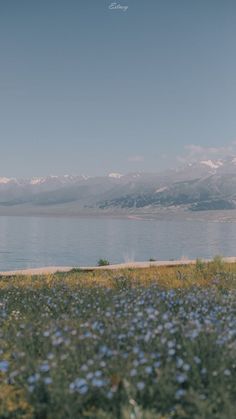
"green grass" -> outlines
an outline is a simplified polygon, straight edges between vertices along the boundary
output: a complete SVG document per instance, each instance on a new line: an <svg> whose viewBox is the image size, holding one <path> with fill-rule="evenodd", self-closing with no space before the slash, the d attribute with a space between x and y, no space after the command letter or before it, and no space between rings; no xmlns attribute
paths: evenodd
<svg viewBox="0 0 236 419"><path fill-rule="evenodd" d="M236 416L236 264L225 264L219 257L209 264L199 260L196 265L110 271L98 271L84 272L77 270L67 273L43 276L0 278L0 418L71 419L96 418L121 419L207 418L230 419Z"/></svg>

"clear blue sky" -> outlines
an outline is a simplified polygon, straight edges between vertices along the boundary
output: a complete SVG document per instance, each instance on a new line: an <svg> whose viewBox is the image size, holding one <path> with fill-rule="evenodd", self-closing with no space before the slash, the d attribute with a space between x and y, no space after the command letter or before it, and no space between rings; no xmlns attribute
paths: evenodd
<svg viewBox="0 0 236 419"><path fill-rule="evenodd" d="M236 139L236 0L121 0L118 4L128 6L128 11L108 9L113 0L0 0L0 176L35 176L67 173L97 175L112 171L127 172L139 170L154 171L174 165L179 157L187 153L195 154L192 145L223 150Z"/></svg>

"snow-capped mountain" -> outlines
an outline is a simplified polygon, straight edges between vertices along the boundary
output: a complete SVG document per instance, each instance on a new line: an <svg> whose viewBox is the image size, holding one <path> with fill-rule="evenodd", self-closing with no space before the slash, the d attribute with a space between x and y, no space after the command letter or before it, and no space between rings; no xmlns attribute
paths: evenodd
<svg viewBox="0 0 236 419"><path fill-rule="evenodd" d="M200 164L206 165L207 166L211 168L212 169L217 169L223 165L223 162L220 160L215 161L209 160L203 160L199 162L201 163Z"/></svg>
<svg viewBox="0 0 236 419"><path fill-rule="evenodd" d="M5 184L9 184L11 183L16 184L18 183L16 179L14 178L0 177L0 184L7 185Z"/></svg>
<svg viewBox="0 0 236 419"><path fill-rule="evenodd" d="M21 208L30 207L32 212L46 207L52 210L56 208L63 208L65 212L72 208L82 208L86 211L92 209L96 209L100 211L116 208L129 209L152 208L182 206L190 210L219 209L236 208L236 156L230 156L225 159L207 160L202 160L192 163L187 163L177 168L155 173L146 173L142 172L123 174L114 171L105 176L95 177L66 175L62 176L53 175L45 177L35 177L28 179L23 179L0 177L0 213L2 208L10 208L16 212Z"/></svg>
<svg viewBox="0 0 236 419"><path fill-rule="evenodd" d="M123 175L119 173L115 173L114 171L114 173L110 173L109 172L108 177L116 179L120 179Z"/></svg>

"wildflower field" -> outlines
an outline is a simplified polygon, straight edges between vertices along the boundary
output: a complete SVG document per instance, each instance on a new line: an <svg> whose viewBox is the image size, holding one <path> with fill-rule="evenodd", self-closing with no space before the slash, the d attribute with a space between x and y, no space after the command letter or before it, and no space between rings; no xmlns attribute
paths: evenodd
<svg viewBox="0 0 236 419"><path fill-rule="evenodd" d="M78 270L65 274L57 274L46 276L0 278L0 418L47 419L105 418L116 419L212 418L229 419L236 417L236 264L224 264L219 257L207 264L198 261L196 266L168 267L111 271L82 272Z"/></svg>

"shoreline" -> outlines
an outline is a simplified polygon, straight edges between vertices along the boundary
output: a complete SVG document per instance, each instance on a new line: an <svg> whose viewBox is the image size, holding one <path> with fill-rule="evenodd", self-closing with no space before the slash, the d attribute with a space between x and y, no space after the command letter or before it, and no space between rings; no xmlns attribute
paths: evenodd
<svg viewBox="0 0 236 419"><path fill-rule="evenodd" d="M147 208L139 210L124 210L120 209L112 210L85 210L81 208L59 208L52 207L48 208L42 207L27 207L21 206L16 208L4 207L0 203L0 217L11 217L54 218L69 218L73 219L80 218L92 219L103 218L136 221L171 221L190 222L194 221L205 222L230 223L236 223L236 209L230 210L216 210L194 211L189 211L186 207L164 208Z"/></svg>
<svg viewBox="0 0 236 419"><path fill-rule="evenodd" d="M131 269L138 269L155 267L168 266L179 266L192 264L196 264L196 259L179 259L181 260L157 261L129 262L117 264L113 264L104 266L87 266L83 267L63 266L49 266L36 268L18 269L20 270L2 271L0 272L0 276L10 276L23 275L27 276L38 275L43 275L54 274L58 272L67 273L75 269L86 272L86 271L103 270L108 270ZM223 257L222 260L227 263L236 263L236 257L232 257ZM204 262L208 262L212 261L212 259L200 259Z"/></svg>

